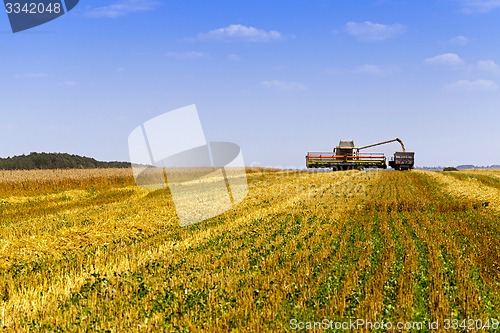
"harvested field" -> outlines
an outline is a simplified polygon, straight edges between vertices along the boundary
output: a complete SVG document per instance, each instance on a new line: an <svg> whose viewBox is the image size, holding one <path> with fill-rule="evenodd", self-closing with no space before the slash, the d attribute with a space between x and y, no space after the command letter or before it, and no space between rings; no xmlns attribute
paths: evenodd
<svg viewBox="0 0 500 333"><path fill-rule="evenodd" d="M248 175L249 193L242 203L226 213L188 227L180 227L169 191L142 189L134 185L131 170L113 170L12 172L0 172L0 319L5 331L115 332L200 331L291 331L317 322L316 331L354 320L395 325L380 331L431 331L429 325L437 320L441 331L465 331L480 324L483 331L498 331L500 314L500 171L425 172L355 171L313 173L254 169ZM356 331L374 331L366 324L358 327ZM397 329L399 323L408 325Z"/></svg>

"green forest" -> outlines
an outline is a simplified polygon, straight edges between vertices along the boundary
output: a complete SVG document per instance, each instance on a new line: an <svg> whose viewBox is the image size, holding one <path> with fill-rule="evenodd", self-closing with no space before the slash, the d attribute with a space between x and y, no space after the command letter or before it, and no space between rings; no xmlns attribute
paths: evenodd
<svg viewBox="0 0 500 333"><path fill-rule="evenodd" d="M22 170L45 169L80 169L103 168L127 168L132 165L128 162L120 162L116 161L110 162L106 162L98 161L92 158L64 153L39 153L33 152L28 155L23 155L4 158L0 158L0 170Z"/></svg>

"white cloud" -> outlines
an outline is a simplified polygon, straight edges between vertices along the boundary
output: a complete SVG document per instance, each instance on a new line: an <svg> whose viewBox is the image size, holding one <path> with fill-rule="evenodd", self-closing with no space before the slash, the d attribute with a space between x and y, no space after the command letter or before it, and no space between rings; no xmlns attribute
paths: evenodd
<svg viewBox="0 0 500 333"><path fill-rule="evenodd" d="M42 78L46 78L50 76L50 74L45 72L26 72L28 73L24 73L16 74L15 77L17 78L36 79Z"/></svg>
<svg viewBox="0 0 500 333"><path fill-rule="evenodd" d="M456 66L464 64L464 62L457 54L453 53L445 53L431 58L427 58L425 61L426 64L435 65L439 65Z"/></svg>
<svg viewBox="0 0 500 333"><path fill-rule="evenodd" d="M227 57L228 60L238 62L236 61L241 61L241 57L239 55L235 54L229 54Z"/></svg>
<svg viewBox="0 0 500 333"><path fill-rule="evenodd" d="M304 90L305 88L304 84L294 82L286 81L275 80L271 80L269 81L265 81L261 82L261 85L266 88L281 90L290 91L295 91Z"/></svg>
<svg viewBox="0 0 500 333"><path fill-rule="evenodd" d="M193 59L201 58L205 56L205 54L201 52L193 51L190 51L186 52L170 52L166 53L166 56L176 59L180 60Z"/></svg>
<svg viewBox="0 0 500 333"><path fill-rule="evenodd" d="M500 66L497 64L492 60L480 60L482 61L478 61L477 66L480 71L487 72L493 74L500 74Z"/></svg>
<svg viewBox="0 0 500 333"><path fill-rule="evenodd" d="M497 8L500 8L500 0L461 0L461 2L462 10L466 13L486 13L491 11Z"/></svg>
<svg viewBox="0 0 500 333"><path fill-rule="evenodd" d="M459 80L450 84L444 86L445 90L456 92L460 92L467 91L471 92L476 91L497 91L498 87L495 82L489 80L479 79L474 81L468 80Z"/></svg>
<svg viewBox="0 0 500 333"><path fill-rule="evenodd" d="M448 41L449 44L457 46L465 46L469 44L470 40L468 37L461 35L459 35L452 38Z"/></svg>
<svg viewBox="0 0 500 333"><path fill-rule="evenodd" d="M125 16L131 13L145 11L149 11L154 9L161 4L160 2L155 0L119 0L112 4L106 6L98 7L88 7L85 12L84 15L88 17L95 18L114 18L118 17Z"/></svg>
<svg viewBox="0 0 500 333"><path fill-rule="evenodd" d="M398 71L399 70L396 66L390 65L384 65L384 66L369 64L364 64L354 70L354 73L361 74L366 74L374 76L385 76L390 75Z"/></svg>
<svg viewBox="0 0 500 333"><path fill-rule="evenodd" d="M281 72L286 70L287 68L287 66L283 65L275 65L277 66L273 66L272 68L274 71Z"/></svg>
<svg viewBox="0 0 500 333"><path fill-rule="evenodd" d="M198 37L199 40L207 40L230 41L264 42L269 42L283 40L284 38L280 32L276 31L267 31L253 27L239 24L233 24L226 27L215 29L208 32L199 34Z"/></svg>
<svg viewBox="0 0 500 333"><path fill-rule="evenodd" d="M64 81L63 81L58 84L59 86L72 87L76 86L78 84L74 81L70 80L66 80Z"/></svg>
<svg viewBox="0 0 500 333"><path fill-rule="evenodd" d="M394 24L388 25L366 21L361 23L354 22L350 22L346 23L345 27L345 31L350 35L360 40L367 41L381 41L389 39L397 36L405 32L405 28L402 24Z"/></svg>

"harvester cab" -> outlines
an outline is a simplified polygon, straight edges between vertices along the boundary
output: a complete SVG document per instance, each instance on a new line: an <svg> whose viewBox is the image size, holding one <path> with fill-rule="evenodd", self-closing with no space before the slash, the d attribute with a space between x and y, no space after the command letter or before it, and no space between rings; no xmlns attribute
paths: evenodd
<svg viewBox="0 0 500 333"><path fill-rule="evenodd" d="M357 156L358 154L358 150L359 149L355 148L354 141L340 141L339 146L335 147L333 151L335 155L344 156Z"/></svg>

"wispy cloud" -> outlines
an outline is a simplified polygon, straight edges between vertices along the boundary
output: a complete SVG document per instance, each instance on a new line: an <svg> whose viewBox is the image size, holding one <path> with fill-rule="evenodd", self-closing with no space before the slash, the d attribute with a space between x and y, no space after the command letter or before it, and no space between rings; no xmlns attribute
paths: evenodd
<svg viewBox="0 0 500 333"><path fill-rule="evenodd" d="M140 12L153 10L161 4L159 1L153 0L119 0L112 4L106 6L96 7L88 7L84 13L85 16L93 18L115 18L125 16L132 13L136 12Z"/></svg>
<svg viewBox="0 0 500 333"><path fill-rule="evenodd" d="M496 62L492 60L481 60L477 62L477 68L481 71L486 72L492 74L500 74L500 65L496 64Z"/></svg>
<svg viewBox="0 0 500 333"><path fill-rule="evenodd" d="M500 0L460 0L462 11L469 14L474 13L487 13L495 9L500 8Z"/></svg>
<svg viewBox="0 0 500 333"><path fill-rule="evenodd" d="M59 82L58 85L60 86L69 87L73 87L77 85L77 82L72 80L64 80L66 81Z"/></svg>
<svg viewBox="0 0 500 333"><path fill-rule="evenodd" d="M497 84L491 80L477 79L479 80L459 80L450 84L444 86L445 90L453 92L473 92L484 91L489 92L496 91L498 88Z"/></svg>
<svg viewBox="0 0 500 333"><path fill-rule="evenodd" d="M368 21L363 22L350 22L346 23L345 27L345 31L350 35L360 40L372 42L383 41L397 36L403 34L406 29L404 25L398 24L388 24L375 23Z"/></svg>
<svg viewBox="0 0 500 333"><path fill-rule="evenodd" d="M28 73L23 73L15 74L14 76L17 78L33 79L37 79L46 78L50 76L50 73L42 72L26 72Z"/></svg>
<svg viewBox="0 0 500 333"><path fill-rule="evenodd" d="M469 44L470 40L468 37L461 35L459 35L452 38L448 41L448 44L458 46L465 46Z"/></svg>
<svg viewBox="0 0 500 333"><path fill-rule="evenodd" d="M262 80L261 85L266 88L287 91L296 91L305 90L306 87L303 84L295 82L287 81L275 80L271 80L269 81L263 81Z"/></svg>
<svg viewBox="0 0 500 333"><path fill-rule="evenodd" d="M195 59L205 57L205 54L201 52L193 51L188 51L186 52L170 52L166 53L166 56L179 60L184 60Z"/></svg>
<svg viewBox="0 0 500 333"><path fill-rule="evenodd" d="M355 69L354 70L353 72L357 74L365 74L375 76L387 76L397 72L399 70L397 66L389 65L379 65L369 64L365 64Z"/></svg>
<svg viewBox="0 0 500 333"><path fill-rule="evenodd" d="M228 60L236 62L241 61L241 57L237 54L229 54L227 57Z"/></svg>
<svg viewBox="0 0 500 333"><path fill-rule="evenodd" d="M278 31L272 30L268 31L250 26L247 26L239 24L233 24L226 27L215 29L205 33L198 34L197 39L200 40L227 41L235 41L258 42L270 42L283 40L284 36Z"/></svg>
<svg viewBox="0 0 500 333"><path fill-rule="evenodd" d="M456 66L464 64L464 62L457 54L453 53L446 53L444 54L439 55L429 58L425 59L425 63L431 65L439 65L452 66Z"/></svg>

